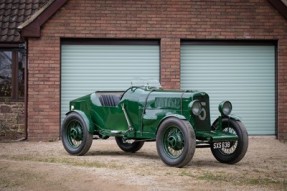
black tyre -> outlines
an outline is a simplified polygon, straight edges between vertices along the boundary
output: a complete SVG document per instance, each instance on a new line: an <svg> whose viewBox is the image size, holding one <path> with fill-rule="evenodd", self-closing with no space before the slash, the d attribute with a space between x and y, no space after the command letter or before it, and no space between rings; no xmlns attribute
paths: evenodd
<svg viewBox="0 0 287 191"><path fill-rule="evenodd" d="M222 121L222 129L223 131L235 134L238 136L238 140L231 143L229 148L226 148L214 149L213 145L211 145L211 149L212 153L217 160L222 163L234 164L240 161L245 155L247 151L248 145L248 134L246 129L242 122L233 119L229 119L225 118ZM218 121L214 126L214 127L218 127Z"/></svg>
<svg viewBox="0 0 287 191"><path fill-rule="evenodd" d="M156 138L156 143L157 151L162 161L166 164L170 166L177 167L182 167L188 164L192 158L194 154L196 146L196 140L194 131L191 125L188 121L179 119L174 117L171 117L164 120L159 127Z"/></svg>
<svg viewBox="0 0 287 191"><path fill-rule="evenodd" d="M83 155L88 152L92 144L93 136L88 132L88 128L86 123L82 117L77 113L75 112L71 112L73 113L68 114L64 120L63 122L61 131L62 141L64 147L67 152L72 155Z"/></svg>
<svg viewBox="0 0 287 191"><path fill-rule="evenodd" d="M122 137L115 137L116 142L120 149L126 152L129 152L134 153L141 149L144 144L144 142L142 141L132 141L134 142L128 141L124 141Z"/></svg>

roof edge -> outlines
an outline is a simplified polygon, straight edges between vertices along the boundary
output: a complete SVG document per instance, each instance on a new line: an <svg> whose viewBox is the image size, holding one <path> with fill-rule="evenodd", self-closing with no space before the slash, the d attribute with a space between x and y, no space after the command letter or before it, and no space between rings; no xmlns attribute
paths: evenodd
<svg viewBox="0 0 287 191"><path fill-rule="evenodd" d="M33 14L30 18L16 28L19 30L22 37L40 37L41 35L41 26L44 24L58 11L68 0L50 0L41 8Z"/></svg>
<svg viewBox="0 0 287 191"><path fill-rule="evenodd" d="M287 1L279 0L268 0L268 2L282 15L287 21L287 5L284 3Z"/></svg>
<svg viewBox="0 0 287 191"><path fill-rule="evenodd" d="M49 1L41 8L37 11L27 20L16 28L19 30L21 30L28 25L34 21L47 7L51 5L51 2L52 4L54 0L51 0Z"/></svg>

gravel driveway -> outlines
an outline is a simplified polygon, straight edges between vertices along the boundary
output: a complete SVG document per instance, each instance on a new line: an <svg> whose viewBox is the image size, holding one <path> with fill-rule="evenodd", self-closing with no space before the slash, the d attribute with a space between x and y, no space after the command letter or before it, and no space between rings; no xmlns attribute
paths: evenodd
<svg viewBox="0 0 287 191"><path fill-rule="evenodd" d="M233 165L222 164L216 161L208 148L202 149L197 149L193 158L190 164L184 168L174 168L166 166L160 159L156 151L156 146L154 142L147 142L140 151L134 154L125 153L119 149L113 139L105 140L95 140L89 152L84 156L79 157L68 155L64 149L61 142L24 142L0 143L0 191L13 191L32 190L30 191L79 190L143 190L157 191L164 190L263 190L287 190L287 144L281 143L272 137L249 137L249 149L244 159L237 164Z"/></svg>

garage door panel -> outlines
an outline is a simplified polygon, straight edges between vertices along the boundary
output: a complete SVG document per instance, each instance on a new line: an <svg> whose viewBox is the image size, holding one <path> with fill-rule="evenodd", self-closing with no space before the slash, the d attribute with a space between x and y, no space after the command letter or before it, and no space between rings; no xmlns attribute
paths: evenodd
<svg viewBox="0 0 287 191"><path fill-rule="evenodd" d="M205 91L210 95L211 113L212 120L218 117L218 104L223 100L230 100L233 104L233 113L239 115L247 127L249 134L275 135L275 48L273 45L259 46L242 45L238 46L234 45L181 45L181 88L186 89L195 89Z"/></svg>
<svg viewBox="0 0 287 191"><path fill-rule="evenodd" d="M65 114L68 110L69 101L76 98L95 91L96 90L104 90L123 91L131 85L131 82L138 78L159 80L159 45L78 45L62 44L61 49L61 119L63 120Z"/></svg>

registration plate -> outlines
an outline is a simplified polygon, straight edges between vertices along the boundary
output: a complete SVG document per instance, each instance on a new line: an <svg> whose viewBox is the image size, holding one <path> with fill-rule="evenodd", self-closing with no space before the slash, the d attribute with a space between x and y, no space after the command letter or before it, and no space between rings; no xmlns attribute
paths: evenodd
<svg viewBox="0 0 287 191"><path fill-rule="evenodd" d="M213 148L215 149L230 148L231 144L230 142L216 142L214 143L213 144Z"/></svg>

